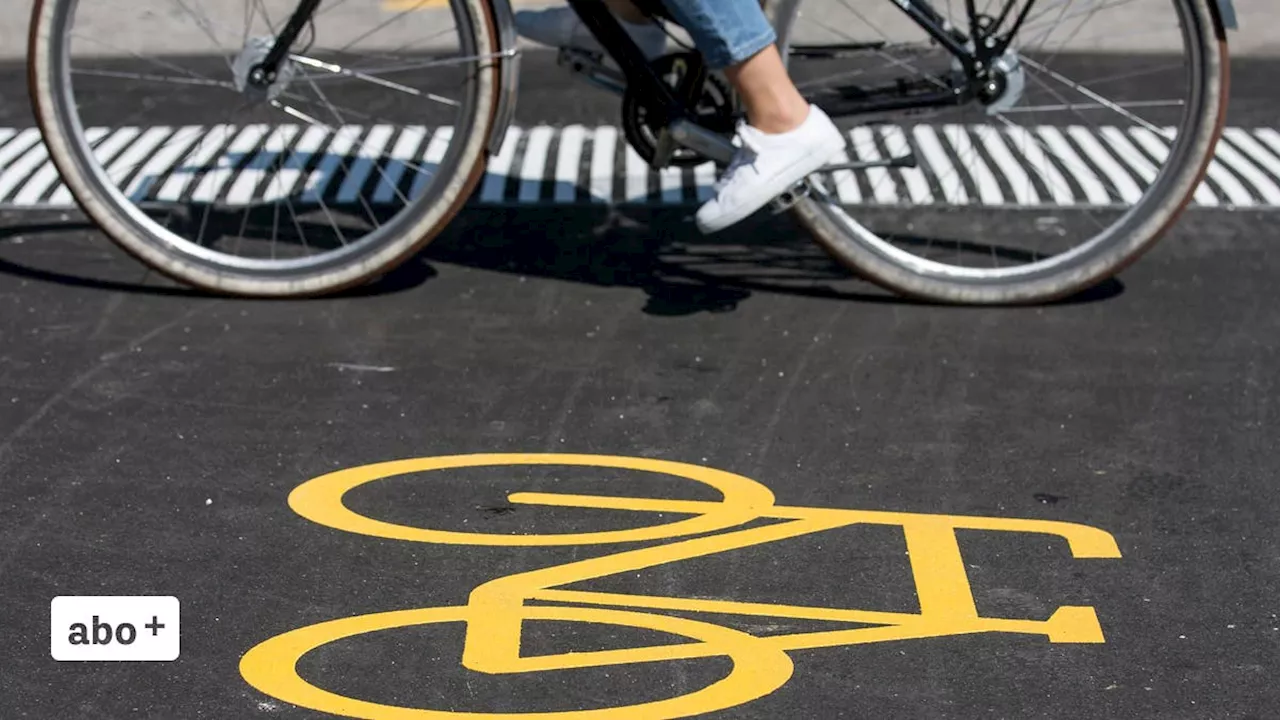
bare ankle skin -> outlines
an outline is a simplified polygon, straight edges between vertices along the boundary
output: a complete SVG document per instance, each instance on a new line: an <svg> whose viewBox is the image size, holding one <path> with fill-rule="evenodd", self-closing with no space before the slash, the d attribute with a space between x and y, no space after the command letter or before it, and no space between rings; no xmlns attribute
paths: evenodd
<svg viewBox="0 0 1280 720"><path fill-rule="evenodd" d="M802 97L789 76L776 47L772 45L741 63L725 69L725 76L739 93L746 108L749 123L762 132L774 134L787 132L796 128L808 117L809 103Z"/></svg>

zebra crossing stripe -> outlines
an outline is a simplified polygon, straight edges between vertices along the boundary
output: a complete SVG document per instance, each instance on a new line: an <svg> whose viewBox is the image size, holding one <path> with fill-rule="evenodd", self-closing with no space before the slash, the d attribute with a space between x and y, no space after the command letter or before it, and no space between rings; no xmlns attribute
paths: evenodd
<svg viewBox="0 0 1280 720"><path fill-rule="evenodd" d="M333 130L312 125L211 126L90 128L85 134L109 177L131 200L211 202L237 205L289 199L292 204L395 204L424 191L453 139L452 127L345 126ZM915 153L919 166L833 172L828 186L843 204L869 206L1124 207L1140 200L1169 154L1173 130L1138 127L923 125L881 125L852 128L844 161L873 161ZM717 173L713 163L653 170L614 127L573 125L562 127L511 127L498 153L490 161L473 202L482 205L566 205L580 203L683 205L700 203L710 197ZM1192 203L1199 207L1280 208L1280 133L1272 128L1227 128ZM65 207L74 205L34 128L0 128L0 207Z"/></svg>

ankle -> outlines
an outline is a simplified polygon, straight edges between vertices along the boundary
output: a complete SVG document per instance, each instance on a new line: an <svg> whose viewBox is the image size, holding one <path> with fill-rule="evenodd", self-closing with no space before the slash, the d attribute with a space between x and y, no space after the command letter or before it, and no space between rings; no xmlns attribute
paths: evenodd
<svg viewBox="0 0 1280 720"><path fill-rule="evenodd" d="M754 113L748 113L748 120L751 126L767 134L780 134L792 131L802 125L808 117L810 108L808 103L803 102L796 104L778 105L767 110Z"/></svg>

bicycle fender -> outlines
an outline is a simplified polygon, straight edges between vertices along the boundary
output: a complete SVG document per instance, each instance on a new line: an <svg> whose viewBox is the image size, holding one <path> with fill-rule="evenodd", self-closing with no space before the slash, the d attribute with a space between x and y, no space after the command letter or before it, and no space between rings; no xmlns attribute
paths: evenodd
<svg viewBox="0 0 1280 720"><path fill-rule="evenodd" d="M1238 24L1236 11L1233 5L1233 0L1217 0L1217 4L1221 21L1224 28L1230 30L1238 30Z"/></svg>
<svg viewBox="0 0 1280 720"><path fill-rule="evenodd" d="M493 125L487 141L487 151L489 155L495 155L501 147L505 139L507 131L513 120L516 106L521 53L517 47L517 35L515 27L514 16L510 0L489 0L494 22L497 33L499 60L501 67L499 78L498 103Z"/></svg>

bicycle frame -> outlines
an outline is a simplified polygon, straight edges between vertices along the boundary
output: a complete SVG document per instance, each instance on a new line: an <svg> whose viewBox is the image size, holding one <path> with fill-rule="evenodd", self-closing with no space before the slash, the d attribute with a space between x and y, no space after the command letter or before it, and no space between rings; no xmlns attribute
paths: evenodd
<svg viewBox="0 0 1280 720"><path fill-rule="evenodd" d="M998 15L979 14L974 0L964 0L969 29L967 33L951 25L927 0L888 0L958 61L965 79L941 89L907 93L910 83L899 83L899 92L882 97L874 93L843 92L838 100L814 100L831 117L844 117L898 111L960 106L998 91L989 73L993 61L1004 55L1037 0L1027 0L1014 15L1019 0L1003 0ZM566 0L622 70L627 89L647 109L656 126L669 128L668 149L672 140L718 161L727 161L734 151L727 139L698 125L691 109L700 95L708 71L696 53L680 86L674 91L662 80L618 20L600 0ZM250 71L250 82L266 86L275 81L277 69L323 0L301 0L265 59ZM876 50L883 42L849 45L799 46L791 48L792 56L828 56L853 50ZM1236 28L1236 15L1231 0L1216 0L1220 20L1228 28ZM510 27L504 27L504 53L516 53ZM510 114L509 110L489 141L495 148ZM499 25L510 25L510 12L500 14ZM516 82L504 72L504 82ZM509 98L503 106L514 105L514 98ZM505 0L494 1L506 7ZM666 164L660 159L654 167Z"/></svg>
<svg viewBox="0 0 1280 720"><path fill-rule="evenodd" d="M991 61L1003 54L1036 0L1027 0L1007 31L1000 31L1018 0L1006 0L998 16L983 31L974 0L964 0L970 28L968 35L955 28L926 0L889 0L959 61L969 82L952 90L905 98L895 103L846 101L824 110L835 117L899 109L917 109L962 104L974 99L973 85L982 81ZM622 70L628 87L664 126L692 118L688 106L699 94L706 72L699 59L695 61L678 91L674 94L657 74L616 17L598 0L567 0L569 4ZM274 82L278 67L323 0L300 0L268 54L250 73L251 82L264 84ZM822 50L818 47L797 48L801 54ZM836 50L848 50L850 46L830 46Z"/></svg>

